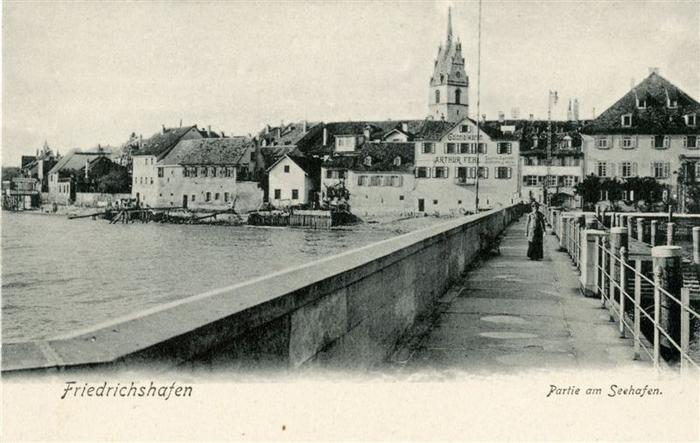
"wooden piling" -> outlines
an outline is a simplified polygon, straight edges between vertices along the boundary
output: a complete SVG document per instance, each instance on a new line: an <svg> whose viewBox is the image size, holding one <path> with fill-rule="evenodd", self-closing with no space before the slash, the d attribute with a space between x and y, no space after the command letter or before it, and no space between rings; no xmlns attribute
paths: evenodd
<svg viewBox="0 0 700 443"><path fill-rule="evenodd" d="M666 237L667 242L667 246L673 246L674 242L674 238L675 224L674 222L668 222L666 227L667 239Z"/></svg>
<svg viewBox="0 0 700 443"><path fill-rule="evenodd" d="M679 299L682 282L682 248L678 246L658 246L651 249L654 269L655 292L659 292L655 299L655 304L658 300L658 306L655 306L655 313L658 307L657 326L662 328L675 342L679 344L680 330L679 326L680 306L668 296L666 292ZM658 338L661 350L668 356L676 355L677 351L665 335L661 334Z"/></svg>
<svg viewBox="0 0 700 443"><path fill-rule="evenodd" d="M644 219L640 217L638 218L637 219L637 239L642 242L644 241Z"/></svg>
<svg viewBox="0 0 700 443"><path fill-rule="evenodd" d="M656 220L652 220L650 224L650 242L651 246L655 246L657 245L656 240L657 233L658 221Z"/></svg>

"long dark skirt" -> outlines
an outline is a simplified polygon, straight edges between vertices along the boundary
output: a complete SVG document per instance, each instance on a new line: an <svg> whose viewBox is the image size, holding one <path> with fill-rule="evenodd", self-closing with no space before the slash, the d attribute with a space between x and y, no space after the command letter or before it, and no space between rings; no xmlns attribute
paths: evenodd
<svg viewBox="0 0 700 443"><path fill-rule="evenodd" d="M528 252L527 250L527 255L530 259L537 260L541 260L543 257L543 240L542 236L537 236L531 241L529 241Z"/></svg>

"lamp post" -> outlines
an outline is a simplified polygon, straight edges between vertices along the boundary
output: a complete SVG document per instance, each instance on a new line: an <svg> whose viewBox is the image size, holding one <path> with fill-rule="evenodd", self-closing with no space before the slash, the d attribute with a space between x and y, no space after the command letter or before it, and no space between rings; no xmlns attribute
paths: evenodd
<svg viewBox="0 0 700 443"><path fill-rule="evenodd" d="M558 95L557 91L549 90L548 105L548 113L547 136L546 159L547 172L545 178L543 198L545 200L544 203L549 205L551 202L551 197L547 191L549 184L551 172L552 148L552 136L551 119L552 109L558 100Z"/></svg>

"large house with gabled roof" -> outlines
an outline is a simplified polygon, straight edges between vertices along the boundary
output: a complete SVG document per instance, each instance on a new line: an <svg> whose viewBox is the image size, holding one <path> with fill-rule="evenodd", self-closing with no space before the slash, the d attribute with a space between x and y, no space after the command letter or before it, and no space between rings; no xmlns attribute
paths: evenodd
<svg viewBox="0 0 700 443"><path fill-rule="evenodd" d="M700 177L700 128L698 120L700 116L700 103L668 80L660 75L657 69L652 68L648 77L634 87L610 107L582 129L582 148L585 155L584 173L608 178L653 177L662 183L674 187L679 173Z"/></svg>

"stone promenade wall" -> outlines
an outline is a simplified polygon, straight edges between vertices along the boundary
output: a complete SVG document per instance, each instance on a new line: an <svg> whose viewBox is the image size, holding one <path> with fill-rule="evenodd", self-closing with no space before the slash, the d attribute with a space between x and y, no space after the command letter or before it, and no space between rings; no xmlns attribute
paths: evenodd
<svg viewBox="0 0 700 443"><path fill-rule="evenodd" d="M386 358L400 338L419 316L432 312L435 299L443 294L487 244L521 213L521 207L517 205L468 217L456 219L243 283L187 298L50 341L5 344L2 348L3 371L25 370L31 368L80 368L100 366L176 366L237 369L268 368L297 368L317 365L349 369L370 367Z"/></svg>

